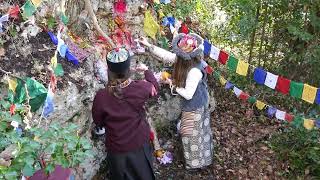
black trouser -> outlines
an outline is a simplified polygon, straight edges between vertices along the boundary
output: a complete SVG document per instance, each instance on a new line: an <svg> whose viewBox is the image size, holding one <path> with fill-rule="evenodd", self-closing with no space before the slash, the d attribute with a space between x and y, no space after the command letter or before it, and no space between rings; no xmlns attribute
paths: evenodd
<svg viewBox="0 0 320 180"><path fill-rule="evenodd" d="M146 143L140 148L134 151L132 151L125 153L118 154L116 153L108 153L107 156L108 165L110 170L110 176L111 180L154 180L155 178L153 171L153 151L152 147L150 143Z"/></svg>

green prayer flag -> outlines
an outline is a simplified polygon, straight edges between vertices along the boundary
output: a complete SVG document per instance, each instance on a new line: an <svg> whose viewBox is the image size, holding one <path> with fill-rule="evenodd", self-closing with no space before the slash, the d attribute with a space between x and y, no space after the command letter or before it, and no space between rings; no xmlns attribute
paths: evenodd
<svg viewBox="0 0 320 180"><path fill-rule="evenodd" d="M27 98L27 92L26 94L25 84L26 84L28 92L29 98L30 96L29 104L31 107L31 111L34 112L41 107L45 100L47 95L47 90L42 84L35 80L28 77L24 83L22 80L18 80L18 84L16 90L16 94L14 98L14 103L19 104L21 104L25 102Z"/></svg>
<svg viewBox="0 0 320 180"><path fill-rule="evenodd" d="M256 98L251 96L252 97L249 97L248 101L249 103L253 104L258 100Z"/></svg>
<svg viewBox="0 0 320 180"><path fill-rule="evenodd" d="M299 83L294 81L291 81L290 84L290 94L292 97L301 98L303 93L304 85L303 83Z"/></svg>
<svg viewBox="0 0 320 180"><path fill-rule="evenodd" d="M23 11L22 16L27 19L27 18L31 17L36 10L35 6L33 4L30 0L25 1L27 2L22 6Z"/></svg>
<svg viewBox="0 0 320 180"><path fill-rule="evenodd" d="M61 13L60 17L62 22L66 25L68 24L69 20L69 18L63 13Z"/></svg>
<svg viewBox="0 0 320 180"><path fill-rule="evenodd" d="M303 126L303 123L304 119L300 116L295 116L295 117L291 124L296 128L298 128Z"/></svg>
<svg viewBox="0 0 320 180"><path fill-rule="evenodd" d="M57 65L55 69L54 70L54 74L57 76L63 76L64 75L64 71L62 65L59 63L57 63Z"/></svg>
<svg viewBox="0 0 320 180"><path fill-rule="evenodd" d="M214 73L214 77L217 79L219 79L220 75L220 72L219 71L215 71Z"/></svg>
<svg viewBox="0 0 320 180"><path fill-rule="evenodd" d="M235 57L231 56L229 56L229 60L227 61L227 65L228 69L232 72L236 72L237 67L238 65L238 61Z"/></svg>

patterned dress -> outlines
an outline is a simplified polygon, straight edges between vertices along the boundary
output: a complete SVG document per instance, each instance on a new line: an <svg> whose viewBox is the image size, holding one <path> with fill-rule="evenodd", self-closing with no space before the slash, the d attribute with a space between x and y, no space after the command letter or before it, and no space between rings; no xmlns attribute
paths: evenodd
<svg viewBox="0 0 320 180"><path fill-rule="evenodd" d="M182 112L181 124L180 133L182 137L182 142L185 160L186 162L186 168L189 169L201 168L212 164L213 150L213 144L212 131L210 125L210 113L208 108L203 108L198 109L194 112Z"/></svg>

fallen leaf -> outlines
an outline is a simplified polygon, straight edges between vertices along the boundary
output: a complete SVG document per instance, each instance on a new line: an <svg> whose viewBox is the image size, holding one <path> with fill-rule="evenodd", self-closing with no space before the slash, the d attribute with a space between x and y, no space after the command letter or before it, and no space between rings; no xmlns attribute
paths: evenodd
<svg viewBox="0 0 320 180"><path fill-rule="evenodd" d="M0 57L5 55L5 49L4 48L0 48Z"/></svg>

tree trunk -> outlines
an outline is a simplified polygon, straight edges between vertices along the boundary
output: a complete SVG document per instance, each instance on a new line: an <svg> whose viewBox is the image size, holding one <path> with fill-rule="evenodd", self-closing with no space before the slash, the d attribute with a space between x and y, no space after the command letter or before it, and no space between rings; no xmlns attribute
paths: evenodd
<svg viewBox="0 0 320 180"><path fill-rule="evenodd" d="M265 8L264 17L263 25L262 29L262 33L260 43L259 51L258 58L259 56L258 62L258 66L261 66L262 49L262 48L265 41L265 31L268 15L268 7L267 3L264 3Z"/></svg>
<svg viewBox="0 0 320 180"><path fill-rule="evenodd" d="M255 39L257 26L259 22L260 11L261 1L259 1L256 12L256 16L255 25L254 29L251 35L250 44L250 49L248 62L250 65L252 60L253 54L254 43Z"/></svg>

